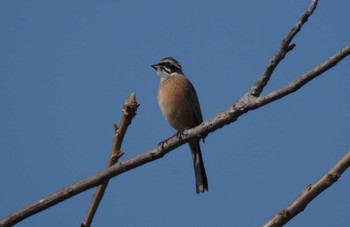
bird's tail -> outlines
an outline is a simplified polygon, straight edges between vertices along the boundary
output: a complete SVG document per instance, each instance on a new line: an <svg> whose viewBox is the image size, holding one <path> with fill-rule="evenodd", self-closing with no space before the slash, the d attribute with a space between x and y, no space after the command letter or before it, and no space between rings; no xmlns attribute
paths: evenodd
<svg viewBox="0 0 350 227"><path fill-rule="evenodd" d="M189 144L191 150L193 161L195 173L196 185L196 192L198 193L202 193L206 191L208 191L208 183L205 169L200 147L199 140L193 140L195 141L190 141Z"/></svg>

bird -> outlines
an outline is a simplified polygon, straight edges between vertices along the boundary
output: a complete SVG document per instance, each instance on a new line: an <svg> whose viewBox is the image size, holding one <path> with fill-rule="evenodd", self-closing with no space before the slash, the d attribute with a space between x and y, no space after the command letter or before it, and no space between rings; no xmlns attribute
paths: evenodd
<svg viewBox="0 0 350 227"><path fill-rule="evenodd" d="M158 103L162 113L171 126L180 133L184 130L195 127L203 122L203 118L197 94L194 87L190 81L184 74L181 66L177 60L171 57L166 57L156 64L150 65L155 69L160 81L158 92ZM202 193L208 190L208 182L200 146L200 138L195 138L188 142L191 151L195 173L196 193Z"/></svg>

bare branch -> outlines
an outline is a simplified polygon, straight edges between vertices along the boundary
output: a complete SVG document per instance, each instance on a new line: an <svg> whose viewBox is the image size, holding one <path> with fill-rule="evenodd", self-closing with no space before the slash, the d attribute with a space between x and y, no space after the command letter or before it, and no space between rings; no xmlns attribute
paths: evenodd
<svg viewBox="0 0 350 227"><path fill-rule="evenodd" d="M341 50L333 56L323 63L299 77L298 79L292 82L288 85L278 90L272 92L262 97L257 98L258 102L262 101L263 102L268 101L266 100L273 101L293 92L294 92L300 88L311 80L333 67L339 62L350 54L350 45L348 45Z"/></svg>
<svg viewBox="0 0 350 227"><path fill-rule="evenodd" d="M266 69L263 74L259 79L249 91L249 94L256 97L260 96L260 95L264 88L267 84L272 74L278 65L284 58L288 52L295 48L295 44L290 44L293 39L296 35L301 29L303 25L307 22L308 19L313 13L316 8L318 2L317 0L313 0L307 11L302 15L294 26L285 38L282 40L280 48L276 54L273 59L271 59Z"/></svg>
<svg viewBox="0 0 350 227"><path fill-rule="evenodd" d="M257 98L252 96L246 95L242 98L234 105L224 112L220 113L212 119L204 122L197 127L184 131L180 137L175 135L171 137L152 150L125 161L117 163L104 171L94 175L86 179L61 190L45 198L27 206L10 215L4 219L0 221L0 226L11 226L27 218L58 203L74 196L93 187L100 185L111 178L145 164L158 159L162 157L172 150L187 142L191 139L201 137L237 120L240 116L249 111L258 108L283 97L299 89L308 82L320 75L325 71L333 67L344 58L350 54L350 44L328 60L307 73L292 83L291 90L287 87L271 93L266 96Z"/></svg>
<svg viewBox="0 0 350 227"><path fill-rule="evenodd" d="M107 167L111 166L118 162L119 158L124 154L121 150L121 145L128 127L131 123L133 118L136 114L137 109L139 105L136 100L136 96L135 93L132 93L129 99L125 103L122 110L123 115L119 129L114 123L115 134L112 147L111 153ZM89 227L91 224L98 207L102 199L109 182L108 180L97 188L95 193L91 204L86 217L84 221L81 225L81 227Z"/></svg>
<svg viewBox="0 0 350 227"><path fill-rule="evenodd" d="M307 186L305 190L286 208L273 217L269 222L264 225L264 227L276 227L281 226L285 224L298 214L303 211L310 202L339 179L343 172L350 167L350 151L340 159L335 166L331 169L320 179L316 183L312 185Z"/></svg>
<svg viewBox="0 0 350 227"><path fill-rule="evenodd" d="M309 71L285 87L261 97L259 97L263 89L268 82L274 70L278 64L284 57L286 53L295 46L289 44L302 26L313 12L317 5L317 1L313 0L309 10L301 17L296 25L283 41L280 49L275 58L271 60L269 65L262 77L258 80L248 93L241 98L237 103L224 112L219 114L212 119L204 122L197 127L184 131L180 136L175 136L171 137L152 150L125 161L117 163L104 171L94 175L86 179L61 190L45 198L27 206L19 210L0 221L0 226L11 226L41 211L91 188L104 183L113 177L150 162L159 159L171 151L192 139L202 137L216 130L237 120L242 115L251 110L253 110L279 99L299 89L312 80L334 66L350 54L350 45L344 48L322 64Z"/></svg>

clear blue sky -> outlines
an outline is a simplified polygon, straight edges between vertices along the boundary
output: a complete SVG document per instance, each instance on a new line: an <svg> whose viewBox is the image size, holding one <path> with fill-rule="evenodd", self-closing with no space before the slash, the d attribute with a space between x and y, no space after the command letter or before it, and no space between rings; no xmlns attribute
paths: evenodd
<svg viewBox="0 0 350 227"><path fill-rule="evenodd" d="M136 92L140 107L123 143L124 160L154 148L158 143L175 133L161 115L157 102L158 79L150 65L167 56L173 56L179 60L186 74L196 88L201 103L204 119L208 119L225 110L242 96L259 77L278 48L282 39L303 12L308 8L310 1L219 1L213 2L183 1L13 1L5 0L0 2L0 147L1 151L0 168L0 214L1 218L16 210L104 169L109 155L113 136L112 124L120 122L122 105L132 92ZM349 150L350 112L350 79L349 75L350 59L345 59L342 63L288 97L245 115L236 122L208 136L202 147L209 183L209 193L196 195L192 163L188 146L183 146L161 159L115 178L111 182L92 226L260 226L291 202L306 186L316 181ZM277 69L265 93L288 83L325 60L350 42L349 20L350 1L336 1L320 1L316 12L295 39L296 47ZM347 171L338 182L309 205L304 211L287 226L350 226L350 175ZM78 226L83 220L95 190L92 189L28 219L17 226Z"/></svg>

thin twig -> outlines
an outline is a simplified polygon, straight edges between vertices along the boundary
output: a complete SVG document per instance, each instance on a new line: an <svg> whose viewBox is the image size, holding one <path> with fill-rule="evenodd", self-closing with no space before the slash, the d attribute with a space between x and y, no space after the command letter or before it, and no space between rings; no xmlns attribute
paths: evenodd
<svg viewBox="0 0 350 227"><path fill-rule="evenodd" d="M296 35L301 29L303 25L307 22L308 19L313 13L316 8L318 2L317 0L313 0L309 8L299 19L288 34L287 35L282 41L280 47L280 48L276 54L270 61L266 69L262 75L259 79L252 87L249 91L248 94L252 96L258 97L261 93L268 82L269 81L272 74L278 65L285 57L288 52L294 49L295 45L296 44L290 44L293 39Z"/></svg>
<svg viewBox="0 0 350 227"><path fill-rule="evenodd" d="M328 59L328 60L302 75L297 79L286 86L261 97L258 97L256 102L266 102L267 100L272 101L280 98L286 95L296 91L310 81L321 74L335 66L339 62L350 54L350 44Z"/></svg>
<svg viewBox="0 0 350 227"><path fill-rule="evenodd" d="M277 214L268 222L263 227L277 227L281 226L285 224L298 214L303 211L310 202L339 179L344 171L350 167L350 151L341 158L336 164L333 168L332 168L320 179L316 183L312 185L307 186L305 190L286 208Z"/></svg>
<svg viewBox="0 0 350 227"><path fill-rule="evenodd" d="M329 59L304 75L304 77L298 79L293 82L293 89L281 89L276 93L271 93L266 96L257 98L253 97L248 98L245 96L242 98L234 105L224 112L220 113L212 119L204 122L194 128L184 131L180 137L175 135L168 139L152 150L125 161L117 163L114 165L101 172L63 189L45 198L27 206L19 210L0 221L0 226L11 226L33 215L73 196L103 183L107 180L118 175L150 162L158 159L162 157L172 150L187 142L191 139L205 136L209 133L213 132L220 128L237 120L240 116L249 111L263 106L273 101L281 98L303 87L306 83L320 75L325 71L333 67L344 58L350 54L350 45L349 45Z"/></svg>
<svg viewBox="0 0 350 227"><path fill-rule="evenodd" d="M124 154L121 150L121 146L126 132L128 127L131 123L133 118L136 114L137 109L139 105L136 100L136 96L135 93L132 93L129 99L125 103L122 110L123 115L119 129L114 123L115 134L114 138L111 152L107 167L107 168L113 165L118 162L119 158ZM99 205L102 199L109 182L107 179L104 183L97 187L97 188L92 201L86 217L84 221L81 225L81 227L89 227L91 224L96 212Z"/></svg>
<svg viewBox="0 0 350 227"><path fill-rule="evenodd" d="M204 122L197 127L184 131L181 136L174 136L168 139L152 150L125 161L116 164L108 168L104 171L72 185L49 196L41 200L27 206L19 210L0 221L0 226L11 226L37 213L86 190L104 183L111 178L147 163L158 159L162 157L172 150L194 138L202 137L220 128L237 120L242 115L247 112L258 108L283 97L299 89L312 80L341 61L350 54L350 46L347 46L322 64L311 70L287 86L262 97L258 97L269 80L274 70L280 61L284 58L285 54L277 54L271 62L263 75L251 89L234 105L224 112L221 113L212 119ZM316 7L318 1L314 0L309 9L301 18L300 23L282 42L282 49L288 50L284 53L288 53L295 45L289 45L291 41L312 13Z"/></svg>

